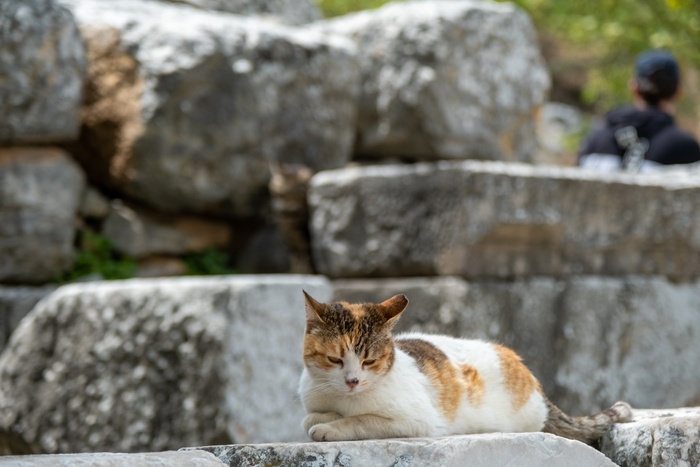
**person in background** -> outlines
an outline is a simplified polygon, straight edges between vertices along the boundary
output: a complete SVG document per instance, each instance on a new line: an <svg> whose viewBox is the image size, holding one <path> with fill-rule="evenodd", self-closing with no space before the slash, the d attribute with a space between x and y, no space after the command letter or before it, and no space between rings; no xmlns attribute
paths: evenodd
<svg viewBox="0 0 700 467"><path fill-rule="evenodd" d="M614 110L606 114L604 124L590 133L584 140L579 152L579 166L584 168L607 171L649 172L664 166L679 164L690 164L700 161L700 147L693 137L676 126L674 121L675 107L681 93L680 72L678 64L674 56L667 52L659 50L649 50L639 55L636 60L635 75L629 83L634 105Z"/></svg>

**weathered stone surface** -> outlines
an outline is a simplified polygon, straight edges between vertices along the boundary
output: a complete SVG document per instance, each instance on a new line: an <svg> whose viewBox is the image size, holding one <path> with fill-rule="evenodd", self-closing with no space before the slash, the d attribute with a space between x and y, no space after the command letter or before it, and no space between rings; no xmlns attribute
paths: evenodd
<svg viewBox="0 0 700 467"><path fill-rule="evenodd" d="M601 440L601 450L617 464L621 467L692 467L700 465L700 407L669 410L636 410L633 423L615 425Z"/></svg>
<svg viewBox="0 0 700 467"><path fill-rule="evenodd" d="M235 256L234 265L234 270L249 274L271 273L275 274L280 273L288 273L291 268L289 259L290 253L289 249L285 242L284 238L277 226L270 224L265 224L251 234L247 241L240 246L239 250Z"/></svg>
<svg viewBox="0 0 700 467"><path fill-rule="evenodd" d="M94 219L103 220L110 214L110 203L108 199L94 187L88 186L85 191L81 202L79 212L80 216L89 219Z"/></svg>
<svg viewBox="0 0 700 467"><path fill-rule="evenodd" d="M571 105L555 102L548 102L542 107L537 119L536 128L539 147L535 159L535 163L571 166L576 165L577 161L576 148L568 147L567 138L571 137L582 128L582 112L577 108Z"/></svg>
<svg viewBox="0 0 700 467"><path fill-rule="evenodd" d="M110 213L105 220L102 232L113 244L117 251L136 258L140 258L158 254L166 254L181 255L201 251L211 247L225 247L231 239L231 229L224 223L187 216L170 216L132 207L118 201L114 201L111 206Z"/></svg>
<svg viewBox="0 0 700 467"><path fill-rule="evenodd" d="M86 64L84 47L72 15L53 0L26 0L22 1L3 1L0 5L0 113L3 117L0 123L0 143L32 143L60 141L77 137L79 124L80 108Z"/></svg>
<svg viewBox="0 0 700 467"><path fill-rule="evenodd" d="M52 292L55 288L54 286L34 287L16 287L0 286L0 353L8 341L10 336L21 320L27 315L37 302Z"/></svg>
<svg viewBox="0 0 700 467"><path fill-rule="evenodd" d="M142 278L149 277L160 277L181 276L187 274L187 266L184 260L180 258L163 256L151 256L153 257L146 258L138 262L138 267L135 275Z"/></svg>
<svg viewBox="0 0 700 467"><path fill-rule="evenodd" d="M581 443L543 433L521 434L492 434L438 438L395 439L348 442L218 446L199 448L213 453L227 465L245 467L275 465L342 466L346 467L383 466L421 467L426 466L460 467L466 465L477 467L489 467L497 465L515 465L523 467L565 467L613 467L613 463L598 451Z"/></svg>
<svg viewBox="0 0 700 467"><path fill-rule="evenodd" d="M74 251L75 221L85 184L84 175L80 169L63 151L52 148L0 148L0 283L40 283L52 280L72 265Z"/></svg>
<svg viewBox="0 0 700 467"><path fill-rule="evenodd" d="M573 277L562 280L539 278L510 281L465 281L455 277L333 281L334 299L354 302L379 301L398 293L405 293L411 302L397 325L397 331L417 330L501 342L515 349L542 383L547 397L573 416L597 412L618 400L626 400L634 407L675 407L698 403L700 399L700 373L692 370L700 359L700 348L695 344L700 333L700 282L675 284L662 278L629 277L622 279L598 277Z"/></svg>
<svg viewBox="0 0 700 467"><path fill-rule="evenodd" d="M225 465L221 461L211 454L203 451L178 451L174 452L163 452L138 454L112 453L74 454L12 457L0 457L0 467L107 467L136 466L161 467L221 467Z"/></svg>
<svg viewBox="0 0 700 467"><path fill-rule="evenodd" d="M549 85L549 76L539 51L534 29L527 15L514 5L493 2L467 1L432 1L389 4L377 10L357 13L318 23L314 26L324 31L346 35L356 41L360 53L363 81L356 152L364 156L378 157L397 156L424 159L464 159L531 160L537 145L534 125L536 110L544 101Z"/></svg>
<svg viewBox="0 0 700 467"><path fill-rule="evenodd" d="M87 43L90 66L80 145L72 150L95 181L163 211L197 212L226 217L256 215L266 199L270 160L301 163L318 170L343 166L351 156L360 80L355 48L349 40L235 15L146 0L122 0L115 2L96 0L63 0L75 13Z"/></svg>
<svg viewBox="0 0 700 467"><path fill-rule="evenodd" d="M16 330L0 358L0 430L19 436L29 445L38 445L42 452L154 451L215 443L285 441L301 439L303 410L297 400L296 388L302 365L300 356L304 325L302 288L321 299L330 299L330 286L324 278L312 276L235 276L228 277L117 281L76 284L62 287L34 308Z"/></svg>
<svg viewBox="0 0 700 467"><path fill-rule="evenodd" d="M185 3L200 8L210 10L216 10L248 16L259 16L268 17L291 24L302 24L312 22L320 19L322 15L320 10L312 0L192 0L164 0L174 3Z"/></svg>
<svg viewBox="0 0 700 467"><path fill-rule="evenodd" d="M377 277L456 275L471 278L507 278L538 275L600 274L609 275L646 274L688 279L700 276L700 231L696 221L700 216L700 181L692 176L603 174L562 167L539 167L510 163L463 161L412 165L351 168L317 174L312 180L309 192L313 257L317 271L332 277Z"/></svg>

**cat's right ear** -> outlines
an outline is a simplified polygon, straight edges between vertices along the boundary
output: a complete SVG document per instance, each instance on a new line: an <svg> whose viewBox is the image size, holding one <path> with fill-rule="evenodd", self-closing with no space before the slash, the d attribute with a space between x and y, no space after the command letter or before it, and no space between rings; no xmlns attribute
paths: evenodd
<svg viewBox="0 0 700 467"><path fill-rule="evenodd" d="M306 325L307 331L308 331L324 323L323 318L322 320L321 315L324 309L324 305L316 300L304 291L302 289L305 299Z"/></svg>

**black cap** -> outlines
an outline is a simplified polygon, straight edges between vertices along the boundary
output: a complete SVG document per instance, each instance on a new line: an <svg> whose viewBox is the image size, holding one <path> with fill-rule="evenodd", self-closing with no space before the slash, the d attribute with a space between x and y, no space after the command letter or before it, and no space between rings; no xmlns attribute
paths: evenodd
<svg viewBox="0 0 700 467"><path fill-rule="evenodd" d="M680 72L678 64L674 56L668 52L661 50L649 50L642 53L637 57L635 70L635 74L640 93L645 99L651 103L658 103L658 101L670 98L677 90L680 79Z"/></svg>
<svg viewBox="0 0 700 467"><path fill-rule="evenodd" d="M637 58L636 63L636 76L639 78L645 78L650 79L660 73L665 75L669 78L674 79L678 81L680 76L678 64L674 56L668 52L661 50L650 50L640 54Z"/></svg>

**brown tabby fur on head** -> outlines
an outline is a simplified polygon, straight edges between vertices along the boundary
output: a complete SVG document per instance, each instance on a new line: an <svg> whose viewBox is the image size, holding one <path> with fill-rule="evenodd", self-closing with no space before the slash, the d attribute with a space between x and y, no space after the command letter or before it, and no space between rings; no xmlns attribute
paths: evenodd
<svg viewBox="0 0 700 467"><path fill-rule="evenodd" d="M364 368L378 375L388 372L394 361L394 347L391 331L401 311L405 308L407 301L404 296L397 296L379 304L350 304L345 301L326 305L318 302L304 292L306 299L306 334L304 340L304 361L313 361L320 367L330 369L338 365L337 361L345 358L347 352L353 351L361 360Z"/></svg>

